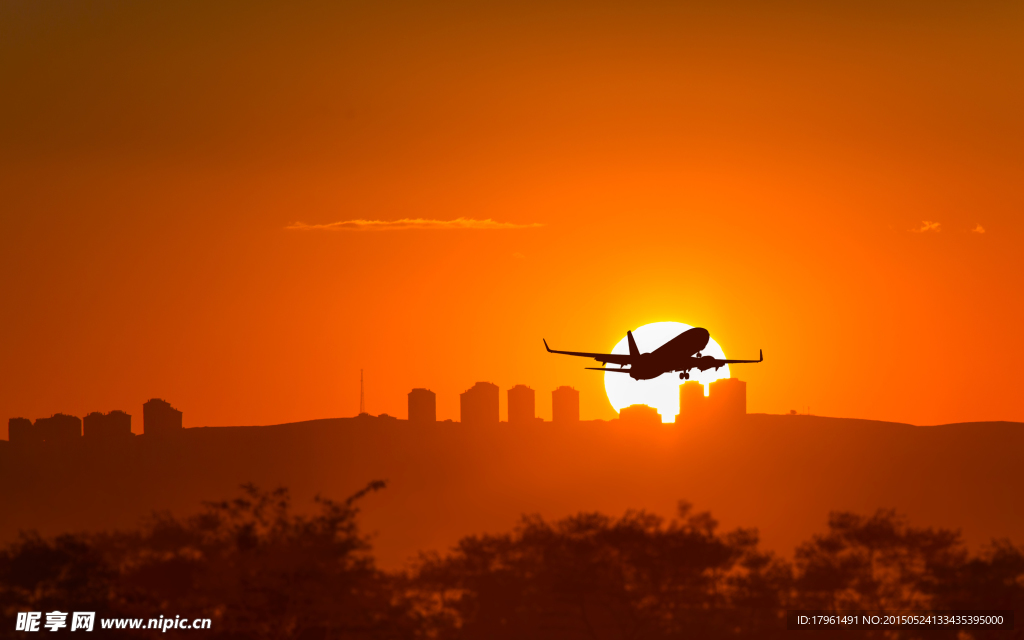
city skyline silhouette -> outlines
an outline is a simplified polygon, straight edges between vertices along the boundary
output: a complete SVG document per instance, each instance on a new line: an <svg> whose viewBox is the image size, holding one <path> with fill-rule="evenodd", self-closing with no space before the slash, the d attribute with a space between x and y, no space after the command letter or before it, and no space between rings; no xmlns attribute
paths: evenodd
<svg viewBox="0 0 1024 640"><path fill-rule="evenodd" d="M131 415L119 409L105 413L92 411L83 418L59 413L33 420L23 417L8 418L8 441L23 444L63 442L80 437L100 441L114 440L133 435ZM506 390L505 419L501 419L500 389L492 383L481 380L461 395L462 411L459 422L475 425L495 424L501 421L513 426L546 421L536 414L536 392L527 385L518 384ZM674 416L676 422L740 416L746 415L746 383L733 378L710 382L708 400L701 382L689 381L679 385L680 407L686 410ZM143 419L140 435L164 437L183 430L183 413L162 398L153 398L143 403ZM437 423L436 394L429 389L418 387L408 393L406 421L418 424ZM551 391L553 412L549 423L579 423L579 392L571 387L563 385ZM376 416L365 411L362 392L360 411L352 417L394 417L384 412ZM627 408L644 407L658 413L656 409L641 402ZM618 419L630 419L619 412Z"/></svg>

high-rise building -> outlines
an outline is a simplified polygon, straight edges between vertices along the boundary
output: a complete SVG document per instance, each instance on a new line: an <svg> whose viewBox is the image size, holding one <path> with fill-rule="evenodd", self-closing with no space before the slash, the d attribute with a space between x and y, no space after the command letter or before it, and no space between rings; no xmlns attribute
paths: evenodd
<svg viewBox="0 0 1024 640"><path fill-rule="evenodd" d="M724 378L712 382L709 388L708 405L710 414L717 418L726 418L742 416L746 415L746 383L734 378Z"/></svg>
<svg viewBox="0 0 1024 640"><path fill-rule="evenodd" d="M112 440L131 436L131 415L119 410L115 410L105 414L95 412L88 414L83 420L83 436L90 440Z"/></svg>
<svg viewBox="0 0 1024 640"><path fill-rule="evenodd" d="M644 404L636 404L623 408L620 412L619 417L622 422L634 425L660 425L662 422L661 416L657 409Z"/></svg>
<svg viewBox="0 0 1024 640"><path fill-rule="evenodd" d="M154 398L143 404L143 434L148 435L165 435L179 432L183 429L182 412L173 408L169 403L161 399Z"/></svg>
<svg viewBox="0 0 1024 640"><path fill-rule="evenodd" d="M460 419L462 423L475 424L497 424L499 420L499 387L491 382L477 382L473 387L460 395Z"/></svg>
<svg viewBox="0 0 1024 640"><path fill-rule="evenodd" d="M693 422L702 420L706 418L708 413L708 400L705 396L703 384L694 380L690 380L679 386L680 412L676 418L676 422Z"/></svg>
<svg viewBox="0 0 1024 640"><path fill-rule="evenodd" d="M572 423L579 422L580 418L580 412L579 391L569 386L560 386L552 392L552 421L555 423Z"/></svg>
<svg viewBox="0 0 1024 640"><path fill-rule="evenodd" d="M523 424L535 421L535 393L533 389L525 385L520 384L508 390L507 394L508 400L507 408L508 414L508 422L511 424Z"/></svg>
<svg viewBox="0 0 1024 640"><path fill-rule="evenodd" d="M73 441L82 436L82 421L77 417L59 413L47 418L38 418L33 425L33 430L42 441L48 444Z"/></svg>
<svg viewBox="0 0 1024 640"><path fill-rule="evenodd" d="M31 420L20 417L15 418L10 418L8 424L8 439L10 443L25 444L37 444L42 442L42 437L34 428Z"/></svg>
<svg viewBox="0 0 1024 640"><path fill-rule="evenodd" d="M436 396L434 392L424 388L417 388L410 391L408 395L408 419L411 422L424 423L431 423L436 422Z"/></svg>

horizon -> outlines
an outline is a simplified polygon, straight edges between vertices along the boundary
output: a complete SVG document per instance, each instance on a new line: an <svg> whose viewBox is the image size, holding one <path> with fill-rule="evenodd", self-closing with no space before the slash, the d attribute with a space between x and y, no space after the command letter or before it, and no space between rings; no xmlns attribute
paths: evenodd
<svg viewBox="0 0 1024 640"><path fill-rule="evenodd" d="M475 424L471 421L460 420L458 415L447 418L439 416L433 421L419 422L408 417L384 412L357 412L351 414L311 417L306 417L285 422L205 424L182 425L183 429L285 426L310 422L354 419L361 418L387 418L414 423L424 426L444 423ZM748 411L742 415L755 416L782 416L805 417L887 423L919 427L948 426L967 424L1002 423L1019 423L1011 420L966 420L955 422L920 424L893 420L824 415L812 412L810 406L803 409L795 408L779 413ZM132 412L119 407L104 411L96 410L82 413L56 412L52 414L32 417L26 416L10 416L7 420L24 419L32 421L57 415L71 416L81 419L88 415L123 412L132 418L132 435L144 435L144 422L140 419L142 411ZM508 401L499 394L499 419L497 424L516 425L508 419ZM615 412L613 417L600 418L580 416L578 423L615 421L623 419L619 412ZM548 411L549 416L535 415L537 422L557 424ZM661 424L682 428L679 420L663 420ZM668 417L659 413L660 417L685 418L684 411ZM636 403L629 407L641 406L657 410L657 408L643 403ZM424 390L434 392L426 387L415 387L409 391ZM561 385L550 392L566 387L573 388L569 385ZM530 386L520 383L504 391L520 386ZM153 398L150 400L167 400L164 398ZM1 440L9 441L9 436ZM485 383L490 381L476 381Z"/></svg>

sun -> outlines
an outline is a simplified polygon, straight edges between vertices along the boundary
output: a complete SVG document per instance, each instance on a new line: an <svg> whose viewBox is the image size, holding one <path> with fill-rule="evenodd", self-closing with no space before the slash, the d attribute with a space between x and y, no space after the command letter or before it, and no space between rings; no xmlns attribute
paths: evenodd
<svg viewBox="0 0 1024 640"><path fill-rule="evenodd" d="M658 410L664 422L673 422L679 411L679 386L682 382L676 373L666 373L654 379L637 381L622 373L605 373L605 386L608 399L617 412L626 407L635 404L645 404ZM633 331L633 336L641 353L650 352L692 326L677 322L657 322L644 325ZM705 385L705 395L707 395L707 385L714 380L730 377L729 365L724 365L718 370L690 371L690 380L696 380ZM701 354L724 359L725 355L719 344L712 338ZM629 354L627 340L625 336L612 349L612 354Z"/></svg>

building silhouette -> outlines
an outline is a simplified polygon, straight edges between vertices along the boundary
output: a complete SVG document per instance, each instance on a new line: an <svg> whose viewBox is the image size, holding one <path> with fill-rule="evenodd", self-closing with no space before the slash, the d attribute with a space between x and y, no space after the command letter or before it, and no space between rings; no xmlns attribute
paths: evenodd
<svg viewBox="0 0 1024 640"><path fill-rule="evenodd" d="M8 424L8 439L11 444L38 444L42 442L42 437L34 428L31 420L20 417L15 418L10 418Z"/></svg>
<svg viewBox="0 0 1024 640"><path fill-rule="evenodd" d="M143 404L143 434L148 435L165 435L179 432L183 429L182 412L175 409L167 402L161 399L154 398Z"/></svg>
<svg viewBox="0 0 1024 640"><path fill-rule="evenodd" d="M508 422L511 424L523 424L535 421L535 393L533 389L525 385L520 384L508 390L507 394L508 402L507 406L508 416Z"/></svg>
<svg viewBox="0 0 1024 640"><path fill-rule="evenodd" d="M64 442L73 442L82 436L82 421L77 417L58 413L48 418L40 418L35 421L33 429L41 441L48 444Z"/></svg>
<svg viewBox="0 0 1024 640"><path fill-rule="evenodd" d="M680 412L675 421L691 423L740 417L746 415L746 383L735 378L725 378L711 382L708 386L708 395L704 396L704 389L700 382L689 381L680 386Z"/></svg>
<svg viewBox="0 0 1024 640"><path fill-rule="evenodd" d="M711 382L709 386L708 406L709 412L717 418L737 417L746 415L746 383L734 378L725 378Z"/></svg>
<svg viewBox="0 0 1024 640"><path fill-rule="evenodd" d="M436 396L434 392L424 388L415 388L408 393L408 419L410 422L425 423L431 423L436 422Z"/></svg>
<svg viewBox="0 0 1024 640"><path fill-rule="evenodd" d="M658 425L662 424L662 419L660 414L657 409L644 404L635 404L624 408L619 412L619 417L622 422L634 425Z"/></svg>
<svg viewBox="0 0 1024 640"><path fill-rule="evenodd" d="M690 380L679 386L679 399L680 411L676 418L676 422L691 422L703 420L708 412L707 399L704 392L704 385L698 381Z"/></svg>
<svg viewBox="0 0 1024 640"><path fill-rule="evenodd" d="M579 391L569 386L560 386L552 392L552 421L555 423L572 423L579 422L580 418L580 414Z"/></svg>
<svg viewBox="0 0 1024 640"><path fill-rule="evenodd" d="M460 395L460 419L461 423L480 424L497 424L499 420L499 387L489 382L477 382L473 387Z"/></svg>
<svg viewBox="0 0 1024 640"><path fill-rule="evenodd" d="M131 436L131 416L123 411L115 410L105 414L96 411L89 414L83 419L83 436L90 440L113 440Z"/></svg>

